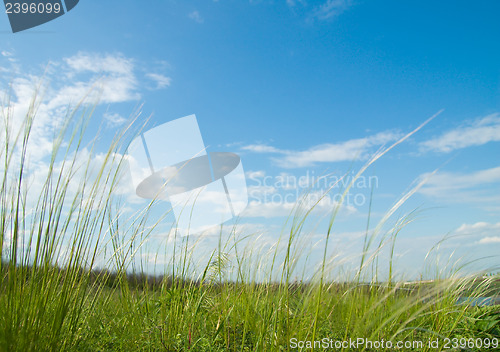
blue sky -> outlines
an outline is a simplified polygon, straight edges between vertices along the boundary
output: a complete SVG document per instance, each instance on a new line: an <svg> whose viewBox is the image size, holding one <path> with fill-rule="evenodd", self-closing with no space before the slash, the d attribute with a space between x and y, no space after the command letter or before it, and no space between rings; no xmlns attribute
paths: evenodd
<svg viewBox="0 0 500 352"><path fill-rule="evenodd" d="M472 258L498 254L500 247L500 58L498 15L500 7L499 1L421 1L412 5L398 1L301 0L137 1L82 1L65 16L33 29L12 35L6 15L0 15L0 70L1 92L12 82L18 104L27 99L32 82L46 70L47 100L36 143L49 146L50 125L62 117L61 108L79 98L99 76L106 84L91 129L104 122L103 146L139 104L143 104L142 115L160 123L195 113L208 150L238 152L247 175L250 203L240 222L265 233L270 242L275 238L293 204L268 202L275 195L297 194L293 188L277 184L280 176L295 179L308 175L340 175L358 170L382 145L389 145L439 111L444 110L424 128L372 165L364 176L376 176L372 205L372 227L404 193L434 170L439 169L387 222L392 225L398 217L419 208L419 214L401 233L398 249L401 272L421 271L426 252L446 234L461 236L448 241L448 250ZM340 241L331 250L347 257L359 254L359 236L366 226L370 188L354 187L351 193L366 201L345 206L333 229ZM315 220L305 241L311 243L324 237L325 221ZM480 263L481 270L499 263L498 257ZM41 146L38 150L40 161L49 148ZM318 208L327 213L330 203Z"/></svg>

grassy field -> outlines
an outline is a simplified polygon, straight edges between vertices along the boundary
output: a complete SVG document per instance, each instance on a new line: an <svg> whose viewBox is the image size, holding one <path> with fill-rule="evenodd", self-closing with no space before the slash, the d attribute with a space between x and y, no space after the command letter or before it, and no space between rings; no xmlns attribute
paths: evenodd
<svg viewBox="0 0 500 352"><path fill-rule="evenodd" d="M405 342L403 350L426 351L442 350L428 346L438 340L441 348L456 339L466 346L465 350L485 350L467 347L469 342L496 345L495 338L500 338L500 313L498 307L482 307L456 306L458 295L472 296L498 292L498 278L446 280L437 282L406 285L384 285L344 283L319 286L314 284L294 283L288 285L233 282L216 283L204 280L193 282L156 278L111 275L107 272L80 273L75 277L60 269L49 269L36 273L31 267L3 272L0 348L4 351L53 351L64 350L87 351L248 351L312 350L301 346L299 341L318 341L337 351L335 343L363 338L374 343L378 341ZM342 350L396 350L389 348L371 348L364 342L354 348L347 346ZM9 281L14 277L19 283L14 291ZM423 345L409 345L421 341Z"/></svg>
<svg viewBox="0 0 500 352"><path fill-rule="evenodd" d="M114 193L123 157L119 152L123 134L119 134L96 168L93 144L82 146L83 134L87 122L86 111L81 107L68 115L67 123L55 138L53 156L41 177L31 178L28 160L30 134L36 119L36 96L26 117L21 123L14 121L8 108L2 108L3 129L2 133L0 203L0 252L0 351L293 351L322 350L389 351L486 350L498 350L500 315L498 307L474 307L471 302L457 305L458 297L480 297L500 294L498 276L470 276L450 275L427 282L378 282L363 275L366 266L376 264L375 257L363 257L358 274L348 281L332 280L327 259L327 245L338 208L332 210L330 226L325 235L325 252L317 272L311 277L296 279L296 247L310 210L300 208L294 213L291 230L279 239L285 244L283 253L272 252L257 263L249 252L237 252L237 247L220 243L202 265L199 275L192 272L192 247L180 247L170 275L152 277L127 271L135 253L128 244L145 241L149 229L146 225L150 207L137 216L137 220L123 229L117 225L114 215ZM96 262L102 248L107 246L114 249L107 270L96 270ZM377 159L417 131L420 127L399 141L376 154L359 172L358 177ZM273 268L266 279L256 279L262 260L269 262ZM399 230L407 222L405 217L393 227L393 242ZM405 201L404 197L388 213L383 222ZM40 186L36 192L32 192L34 181ZM228 276L228 266L237 275ZM367 233L366 244L373 243Z"/></svg>

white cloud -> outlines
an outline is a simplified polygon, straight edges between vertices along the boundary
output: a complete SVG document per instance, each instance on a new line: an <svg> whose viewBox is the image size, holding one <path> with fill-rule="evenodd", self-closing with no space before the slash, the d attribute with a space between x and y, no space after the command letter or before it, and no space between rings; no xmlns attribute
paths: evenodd
<svg viewBox="0 0 500 352"><path fill-rule="evenodd" d="M54 137L58 128L62 124L65 114L56 108L51 109L37 98L33 103L35 89L37 82L40 78L31 76L14 78L10 86L11 88L9 107L9 127L14 134L10 134L12 138L23 126L26 115L35 109L37 118L33 120L31 129L29 142L27 146L27 153L31 161L36 162L40 160L44 157L51 154ZM12 146L14 139L7 141ZM34 109L29 107L32 101ZM13 153L18 153L21 151L17 149ZM7 142L1 139L1 144ZM5 123L4 118L1 123Z"/></svg>
<svg viewBox="0 0 500 352"><path fill-rule="evenodd" d="M472 224L463 224L453 232L457 235L473 235L484 236L496 234L500 233L500 222L496 223L478 222Z"/></svg>
<svg viewBox="0 0 500 352"><path fill-rule="evenodd" d="M55 91L54 95L48 103L51 108L55 108L67 105L74 105L78 103L83 99L85 102L114 103L125 102L140 99L141 95L137 90L137 82L135 76L115 76L111 77L104 77L90 81L87 80L68 84Z"/></svg>
<svg viewBox="0 0 500 352"><path fill-rule="evenodd" d="M103 54L80 52L78 54L64 59L63 60L70 69L71 73L91 72L104 74L109 73L123 75L133 75L134 65L133 60L125 57L121 54Z"/></svg>
<svg viewBox="0 0 500 352"><path fill-rule="evenodd" d="M384 144L398 139L397 134L383 132L367 138L355 139L340 143L334 144L325 144L316 146L304 151L294 152L288 153L283 159L277 159L279 165L286 167L304 167L313 165L319 162L331 162L350 161L359 158L363 159L367 157L368 149L375 146L380 146Z"/></svg>
<svg viewBox="0 0 500 352"><path fill-rule="evenodd" d="M375 135L363 138L349 140L344 142L333 144L329 143L315 146L303 151L299 151L281 150L271 146L260 144L249 145L242 148L244 150L260 153L282 154L284 156L272 158L278 165L285 168L290 168L305 167L315 165L316 163L350 161L357 159L363 159L367 158L370 150L374 147L381 146L389 142L397 140L401 135L391 132L382 132Z"/></svg>
<svg viewBox="0 0 500 352"><path fill-rule="evenodd" d="M352 6L353 2L352 0L328 0L320 5L316 7L313 11L313 17L314 17L320 20L324 20L332 18L339 15L345 11Z"/></svg>
<svg viewBox="0 0 500 352"><path fill-rule="evenodd" d="M67 75L66 81L63 86L59 88L52 100L52 105L56 106L60 105L74 104L87 95L87 100L98 100L103 103L111 103L122 102L139 99L138 87L139 85L135 70L134 60L124 57L121 53L113 54L103 54L80 52L75 55L64 59L62 69L66 71Z"/></svg>
<svg viewBox="0 0 500 352"><path fill-rule="evenodd" d="M270 146L263 144L253 144L251 145L245 146L241 148L242 150L249 151L257 153L279 153L283 154L287 151L283 151L276 148L272 146Z"/></svg>
<svg viewBox="0 0 500 352"><path fill-rule="evenodd" d="M500 201L500 195L498 191L498 186L500 183L500 167L496 167L488 169L468 173L463 173L443 172L432 175L428 173L421 175L419 179L424 179L428 178L426 184L418 191L422 194L445 201L465 203L475 202L480 203L484 206L488 203L493 203L498 204Z"/></svg>
<svg viewBox="0 0 500 352"><path fill-rule="evenodd" d="M464 125L447 132L438 137L426 141L421 143L420 146L421 151L435 151L444 153L448 153L458 149L483 145L490 142L500 142L500 114L496 113L477 119Z"/></svg>
<svg viewBox="0 0 500 352"><path fill-rule="evenodd" d="M111 113L107 112L103 116L107 123L108 127L117 127L125 123L126 119L119 114L117 113Z"/></svg>
<svg viewBox="0 0 500 352"><path fill-rule="evenodd" d="M301 212L313 209L313 213L319 215L324 215L329 213L339 206L339 202L334 199L334 197L321 191L311 192L297 198L295 194L291 197L275 192L272 188L268 191L277 196L271 197L271 201L250 201L247 208L241 215L243 217L261 217L265 218L286 217L294 214L298 209ZM342 204L340 209L348 214L356 213L357 209L352 205L348 204ZM262 192L262 188L256 188L257 191ZM250 187L248 191L253 191ZM253 196L249 193L251 197Z"/></svg>
<svg viewBox="0 0 500 352"><path fill-rule="evenodd" d="M9 75L10 80L11 79L17 75L20 71L20 66L14 52L4 50L0 52L0 72L4 72Z"/></svg>
<svg viewBox="0 0 500 352"><path fill-rule="evenodd" d="M256 201L252 201L254 202L250 202L246 210L242 213L241 217L261 217L265 218L284 217L291 215L295 207L295 203L290 202L282 203L263 203Z"/></svg>
<svg viewBox="0 0 500 352"><path fill-rule="evenodd" d="M148 73L147 72L146 77L150 79L156 83L156 89L162 89L167 87L170 86L171 82L171 78L161 74L155 73Z"/></svg>
<svg viewBox="0 0 500 352"><path fill-rule="evenodd" d="M259 170L257 171L248 171L245 173L246 177L251 178L249 179L254 179L263 178L266 174L267 173L263 170Z"/></svg>
<svg viewBox="0 0 500 352"><path fill-rule="evenodd" d="M258 185L254 186L248 186L248 193L251 198L260 199L264 199L269 195L271 195L277 193L278 191L274 186L270 185Z"/></svg>
<svg viewBox="0 0 500 352"><path fill-rule="evenodd" d="M200 24L204 22L204 20L201 15L197 10L195 10L188 14L188 17L192 20Z"/></svg>
<svg viewBox="0 0 500 352"><path fill-rule="evenodd" d="M477 243L481 244L485 244L500 243L500 236L495 236L497 237L486 237L482 239Z"/></svg>
<svg viewBox="0 0 500 352"><path fill-rule="evenodd" d="M73 107L80 102L91 104L95 103L104 104L133 101L140 98L141 83L145 81L140 75L141 71L136 62L120 53L110 54L80 52L74 55L49 63L45 74L39 76L27 74L25 69L12 70L15 74L14 78L5 78L0 81L0 91L10 91L10 126L13 131L17 131L21 128L34 96L36 113L28 145L29 160L34 163L40 162L52 153L53 141L62 123L66 120L69 108ZM106 114L105 118L109 126L116 126L125 120L117 114ZM144 76L150 79L156 79L156 84L160 86L167 83L167 77L157 73ZM14 54L3 51L1 57L15 58ZM146 88L143 83L142 88Z"/></svg>
<svg viewBox="0 0 500 352"><path fill-rule="evenodd" d="M496 167L488 169L481 170L466 174L464 173L454 173L448 172L438 173L430 177L430 178L426 186L431 187L435 186L441 189L445 188L447 190L455 190L474 187L480 185L500 182L500 167ZM425 174L424 177L429 174Z"/></svg>
<svg viewBox="0 0 500 352"><path fill-rule="evenodd" d="M463 224L453 232L456 236L471 236L475 238L480 238L474 244L489 244L500 243L500 222L496 223L480 222L470 224Z"/></svg>

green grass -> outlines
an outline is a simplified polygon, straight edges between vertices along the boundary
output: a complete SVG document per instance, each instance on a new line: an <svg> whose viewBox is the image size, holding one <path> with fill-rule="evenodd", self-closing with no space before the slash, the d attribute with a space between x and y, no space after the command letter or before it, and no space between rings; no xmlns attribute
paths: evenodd
<svg viewBox="0 0 500 352"><path fill-rule="evenodd" d="M422 284L415 284L408 290L399 286L389 287L370 285L356 285L352 283L332 284L322 289L321 307L315 325L316 305L318 287L312 284L295 283L283 288L278 284L237 283L207 284L200 282L175 281L170 278L152 280L146 285L146 278L139 286L134 277L113 278L115 282L99 282L108 275L101 273L94 278L70 344L66 346L69 350L88 351L133 351L137 350L196 351L272 351L287 350L291 337L300 340L311 340L313 326L317 325L316 340L329 339L340 341L362 337L375 341L427 341L445 337L485 339L499 336L498 325L499 321L498 310L493 307L485 308L459 307L455 306L455 295L472 283L469 279L451 280ZM33 349L46 350L46 346L38 343ZM415 348L416 351L434 350ZM59 349L63 346L57 345L51 348ZM485 286L492 282L486 279Z"/></svg>
<svg viewBox="0 0 500 352"><path fill-rule="evenodd" d="M292 341L345 341L363 338L372 341L423 341L423 346L403 350L436 351L427 344L439 338L442 351L446 339L500 339L498 327L500 318L497 307L481 308L455 304L462 294L471 297L498 294L498 278L460 277L460 269L445 277L436 274L436 281L405 284L391 280L377 283L378 252L385 246L393 246L398 234L413 218L413 214L403 217L386 233L381 230L388 220L421 185L415 187L389 210L372 232L367 231L363 255L356 275L348 281L333 274L342 265L328 259L328 244L340 207L333 208L325 237L322 263L312 277L298 276L305 225L312 210L297 206L276 245L263 252L245 240L259 235L232 233L228 240L220 240L211 256L194 265L193 251L199 243L186 237L164 276L152 277L128 270L136 255L152 230L147 224L154 201L132 221L125 225L119 224L114 193L123 160L119 152L126 129L119 133L97 167L92 163L95 159L94 142L83 146L84 133L93 109L80 104L68 113L67 121L55 138L53 153L40 187L33 195L28 159L29 140L40 99L34 95L30 110L21 124L14 120L8 102L2 109L2 132L0 206L0 351L274 351L307 350ZM358 177L374 162L420 129L425 123L394 144L378 152L359 172ZM98 271L95 264L105 248L112 248L106 268ZM392 350L383 348L347 348L341 350ZM88 151L82 160L80 151ZM388 262L392 272L392 256Z"/></svg>

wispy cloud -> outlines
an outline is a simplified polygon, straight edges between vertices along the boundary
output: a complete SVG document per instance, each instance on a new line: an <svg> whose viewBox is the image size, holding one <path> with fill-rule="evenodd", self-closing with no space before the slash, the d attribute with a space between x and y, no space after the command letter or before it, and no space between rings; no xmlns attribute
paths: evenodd
<svg viewBox="0 0 500 352"><path fill-rule="evenodd" d="M27 74L25 69L13 70L15 77L0 79L0 91L11 91L10 107L13 113L12 119L13 129L21 126L37 88L42 83L38 96L44 98L36 101L37 117L34 121L29 145L30 159L36 162L51 154L54 134L67 117L68 108L80 102L89 103L108 104L138 100L141 96L141 89L146 88L144 84L144 77L154 80L159 88L170 82L168 78L158 73L145 73L134 59L127 57L120 53L99 53L79 52L74 55L56 61L50 62L44 75ZM123 123L124 119L116 114L108 114L104 117L109 126L116 126ZM0 56L15 60L15 54L4 52Z"/></svg>
<svg viewBox="0 0 500 352"><path fill-rule="evenodd" d="M500 243L500 222L496 223L481 222L477 222L472 224L463 224L458 228L454 231L454 235L461 236L471 236L477 239L475 244L487 244Z"/></svg>
<svg viewBox="0 0 500 352"><path fill-rule="evenodd" d="M202 22L203 24L204 20L199 11L196 10L191 12L188 15L189 18L194 21L201 24Z"/></svg>
<svg viewBox="0 0 500 352"><path fill-rule="evenodd" d="M90 72L107 74L111 73L125 75L129 75L133 74L134 64L133 60L125 57L121 54L102 54L81 52L73 56L63 59L63 60L70 69L71 74L72 73Z"/></svg>
<svg viewBox="0 0 500 352"><path fill-rule="evenodd" d="M146 77L150 79L156 83L156 89L162 89L167 87L170 86L171 82L171 78L161 74L155 73L148 73L147 72Z"/></svg>
<svg viewBox="0 0 500 352"><path fill-rule="evenodd" d="M290 7L294 7L298 5L298 4L305 5L306 5L306 1L304 0L286 0L287 5Z"/></svg>
<svg viewBox="0 0 500 352"><path fill-rule="evenodd" d="M244 150L259 153L281 154L282 156L272 158L278 165L285 168L295 168L312 166L318 163L334 162L351 161L357 159L366 159L370 151L375 147L379 147L389 142L397 140L401 135L394 132L382 132L371 136L363 138L355 139L333 144L330 143L318 145L302 151L283 150L264 144L255 144L246 146L242 148Z"/></svg>
<svg viewBox="0 0 500 352"><path fill-rule="evenodd" d="M493 237L485 237L481 239L478 243L481 244L485 244L500 243L500 236L497 236Z"/></svg>
<svg viewBox="0 0 500 352"><path fill-rule="evenodd" d="M0 53L0 65L0 72L5 72L11 74L16 74L20 71L19 66L17 63L18 60L16 59L15 54L13 51L2 50ZM2 67L1 65L6 62L8 67Z"/></svg>
<svg viewBox="0 0 500 352"><path fill-rule="evenodd" d="M244 146L240 149L247 151L258 153L272 153L283 154L287 153L287 152L271 146L264 144L251 144L253 145Z"/></svg>
<svg viewBox="0 0 500 352"><path fill-rule="evenodd" d="M107 123L107 126L113 128L113 127L117 127L125 123L126 119L119 114L117 113L110 113L108 112L103 115L103 116Z"/></svg>
<svg viewBox="0 0 500 352"><path fill-rule="evenodd" d="M420 143L420 150L424 152L429 151L433 151L445 153L451 152L455 150L475 146L479 146L491 142L500 142L500 114L496 113L475 120L447 132L442 135Z"/></svg>
<svg viewBox="0 0 500 352"><path fill-rule="evenodd" d="M247 171L245 174L246 177L251 178L261 178L265 177L266 173L264 170L258 170L256 171Z"/></svg>
<svg viewBox="0 0 500 352"><path fill-rule="evenodd" d="M55 92L50 102L51 107L55 107L70 104L74 104L84 97L88 97L88 100L98 100L103 103L113 103L122 102L139 99L140 97L138 90L139 85L135 70L135 65L133 60L121 54L104 54L80 52L75 55L63 59L63 69L66 73L66 80L60 79L52 82L53 86L60 85ZM60 63L55 63L55 65L60 65Z"/></svg>
<svg viewBox="0 0 500 352"><path fill-rule="evenodd" d="M120 54L79 53L72 56L40 65L47 67L45 74L27 74L23 67L15 72L15 76L11 81L4 76L0 77L0 90L9 91L9 128L12 132L13 139L20 130L22 135L25 119L32 104L36 110L36 117L33 121L27 146L27 162L24 166L26 185L30 188L25 201L28 209L35 205L49 175L48 161L54 154L54 144L60 130L72 109L81 101L83 105L90 104L110 104L114 102L122 102L133 101L140 96L140 72L133 60ZM99 171L106 164L110 169L118 167L121 155L114 154L109 157L101 153L91 154L89 149L83 147L74 154L74 164L67 162L72 156L54 163L53 175L63 174L67 175L72 174L66 200L79 193L82 183L78 181L88 178L92 182L98 178ZM104 113L103 117L107 126L114 127L124 122L124 118L115 113ZM127 197L135 196L128 184L126 186L118 185L116 192ZM14 160L19 157L21 150L19 142L12 150ZM0 138L0 147L6 143L14 147L14 139L6 140ZM14 173L18 164L3 171L0 165L0 171ZM2 126L7 120L2 119ZM63 145L69 142L65 140Z"/></svg>
<svg viewBox="0 0 500 352"><path fill-rule="evenodd" d="M500 166L468 173L443 172L432 175L427 173L420 176L421 179L428 178L426 184L421 188L419 192L425 195L444 201L449 202L468 203L472 202L481 203L484 207L488 204L498 204L500 201L500 195L497 188L500 184Z"/></svg>
<svg viewBox="0 0 500 352"><path fill-rule="evenodd" d="M271 201L267 202L255 201L251 201L246 209L241 215L243 217L256 217L267 218L286 217L292 215L296 211L307 211L312 210L312 214L319 215L324 215L333 211L336 207L340 207L343 213L350 215L351 214L357 213L358 210L352 205L346 204L342 204L335 200L333 196L320 191L316 192L311 192L293 201L289 201L284 197L275 197L281 201ZM249 193L254 190L249 189Z"/></svg>
<svg viewBox="0 0 500 352"><path fill-rule="evenodd" d="M335 17L339 15L345 11L353 5L353 0L328 0L315 8L312 13L312 16L320 20L326 20Z"/></svg>

